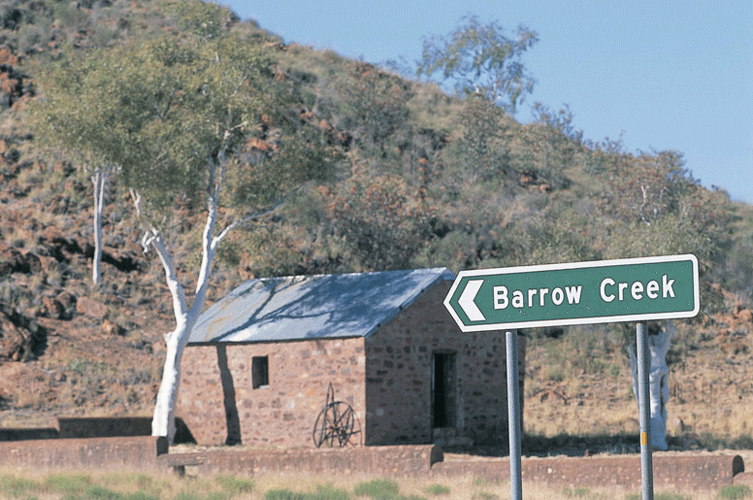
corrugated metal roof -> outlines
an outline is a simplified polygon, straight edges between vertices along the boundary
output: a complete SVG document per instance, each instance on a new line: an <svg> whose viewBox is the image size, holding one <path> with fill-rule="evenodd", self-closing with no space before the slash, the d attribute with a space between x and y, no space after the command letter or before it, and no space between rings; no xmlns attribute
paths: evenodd
<svg viewBox="0 0 753 500"><path fill-rule="evenodd" d="M368 336L408 306L427 289L440 280L454 280L454 274L446 268L425 269L351 274L286 277L248 280L203 313L192 331L189 343L222 342L255 342L325 338Z"/></svg>

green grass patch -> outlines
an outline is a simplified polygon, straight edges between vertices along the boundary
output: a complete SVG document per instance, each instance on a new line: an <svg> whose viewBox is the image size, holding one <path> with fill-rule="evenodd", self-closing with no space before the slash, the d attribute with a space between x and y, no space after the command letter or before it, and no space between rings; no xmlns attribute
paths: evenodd
<svg viewBox="0 0 753 500"><path fill-rule="evenodd" d="M244 478L240 478L230 475L220 475L215 478L215 481L223 490L231 495L237 495L252 492L255 486L255 482L252 480Z"/></svg>
<svg viewBox="0 0 753 500"><path fill-rule="evenodd" d="M353 493L357 496L365 496L375 500L426 500L422 497L414 495L404 496L399 494L399 486L397 482L385 479L376 479L374 480L358 483L354 488Z"/></svg>
<svg viewBox="0 0 753 500"><path fill-rule="evenodd" d="M429 486L423 491L428 495L437 496L449 495L451 491L449 487L441 484L433 484Z"/></svg>
<svg viewBox="0 0 753 500"><path fill-rule="evenodd" d="M753 494L750 488L746 485L727 485L722 488L717 495L717 498L727 500L740 500L752 497Z"/></svg>
<svg viewBox="0 0 753 500"><path fill-rule="evenodd" d="M311 500L315 498L313 493L296 492L286 489L280 489L276 490L271 490L266 492L264 498L266 500Z"/></svg>
<svg viewBox="0 0 753 500"><path fill-rule="evenodd" d="M502 498L495 494L483 491L479 491L481 492L475 492L472 497L472 500L502 500L500 499Z"/></svg>
<svg viewBox="0 0 753 500"><path fill-rule="evenodd" d="M92 485L92 480L90 475L85 473L72 473L70 474L52 474L46 477L43 482L43 486L46 490L57 493L70 494L77 494L82 495L88 487Z"/></svg>
<svg viewBox="0 0 753 500"><path fill-rule="evenodd" d="M98 485L91 485L86 488L82 494L75 492L66 493L63 499L78 500L126 500L123 494L113 491L104 486Z"/></svg>
<svg viewBox="0 0 753 500"><path fill-rule="evenodd" d="M673 492L661 492L654 495L654 500L692 500L692 496Z"/></svg>
<svg viewBox="0 0 753 500"><path fill-rule="evenodd" d="M399 486L395 481L384 479L375 479L373 480L359 483L355 486L353 491L356 496L367 496L376 500L389 499L396 497L399 492Z"/></svg>
<svg viewBox="0 0 753 500"><path fill-rule="evenodd" d="M347 490L336 488L330 485L317 485L316 491L310 494L306 497L306 500L349 500L352 498L350 494Z"/></svg>
<svg viewBox="0 0 753 500"><path fill-rule="evenodd" d="M267 491L264 496L264 500L304 500L304 494L299 492L294 492L290 490L286 489L276 489Z"/></svg>
<svg viewBox="0 0 753 500"><path fill-rule="evenodd" d="M573 489L567 487L563 487L562 492L563 496L570 498L576 498L590 500L601 500L607 498L602 494L593 492L587 488L583 487L577 487Z"/></svg>
<svg viewBox="0 0 753 500"><path fill-rule="evenodd" d="M183 491L174 498L174 500L229 500L233 497L231 495L225 492L221 491L215 491L203 493L190 491Z"/></svg>
<svg viewBox="0 0 753 500"><path fill-rule="evenodd" d="M18 477L11 475L0 475L0 491L14 497L22 497L39 490L40 484L34 480Z"/></svg>
<svg viewBox="0 0 753 500"><path fill-rule="evenodd" d="M279 489L267 491L264 496L264 500L350 500L352 497L347 490L336 488L330 485L317 485L315 492L296 492L286 489Z"/></svg>
<svg viewBox="0 0 753 500"><path fill-rule="evenodd" d="M141 491L136 492L125 496L125 500L160 500L160 495L155 495Z"/></svg>

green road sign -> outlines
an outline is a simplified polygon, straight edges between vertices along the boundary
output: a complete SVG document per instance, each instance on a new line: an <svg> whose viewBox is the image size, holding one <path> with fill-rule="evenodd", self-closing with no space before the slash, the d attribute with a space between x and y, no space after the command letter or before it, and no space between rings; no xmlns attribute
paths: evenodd
<svg viewBox="0 0 753 500"><path fill-rule="evenodd" d="M445 306L463 331L468 332L548 326L694 317L699 311L698 261L694 255L679 255L631 259L464 271L459 273L444 301Z"/></svg>

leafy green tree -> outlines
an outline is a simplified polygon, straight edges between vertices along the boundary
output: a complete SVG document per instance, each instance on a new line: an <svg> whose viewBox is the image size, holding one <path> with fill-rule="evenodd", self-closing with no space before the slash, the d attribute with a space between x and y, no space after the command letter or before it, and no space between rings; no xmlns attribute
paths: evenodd
<svg viewBox="0 0 753 500"><path fill-rule="evenodd" d="M133 47L115 48L69 63L71 74L90 76L95 87L100 88L103 99L88 115L100 129L94 132L99 140L80 145L74 141L68 147L85 147L103 164L116 166L120 172L120 181L129 188L139 223L144 231L142 242L144 249L154 251L163 267L168 288L171 294L176 328L166 335L167 350L162 381L157 397L152 429L154 436L173 436L173 411L178 391L182 353L204 304L213 263L219 245L233 229L269 214L293 191L308 179L323 176L325 163L291 161L282 165L266 161L247 162L235 155L250 134L257 132L262 113L275 101L277 91L270 73L271 60L265 55L262 45L219 30L205 30L207 16L224 16L225 9L199 6L187 14L186 24L200 27L181 35L170 35ZM178 206L203 212L205 218L201 239L201 261L196 271L194 296L190 304L170 247L176 234L173 209ZM62 116L50 126L65 127L66 119Z"/></svg>
<svg viewBox="0 0 753 500"><path fill-rule="evenodd" d="M605 258L618 258L691 253L698 257L700 268L701 306L709 311L715 310L720 301L709 278L716 262L729 246L732 230L729 200L725 192L704 189L684 166L684 155L673 150L633 155L616 150L600 152L597 148L594 153L602 171L597 177L605 181L605 187L598 205L602 222L603 234L597 235Z"/></svg>
<svg viewBox="0 0 753 500"><path fill-rule="evenodd" d="M512 167L523 176L541 186L557 189L569 186L569 181L565 173L568 168L573 165L581 150L582 132L576 130L572 124L573 116L567 106L555 112L540 103L535 103L533 106L534 122L521 126L510 142Z"/></svg>
<svg viewBox="0 0 753 500"><path fill-rule="evenodd" d="M463 102L463 110L458 119L462 135L456 139L447 152L448 164L455 167L459 183L470 183L483 182L495 179L499 179L510 172L510 141L512 136L511 121L500 108L488 100L476 95L471 95Z"/></svg>
<svg viewBox="0 0 753 500"><path fill-rule="evenodd" d="M423 203L418 196L413 196L409 188L401 178L392 176L384 176L375 178L354 178L342 184L337 192L330 195L329 208L334 227L335 237L345 240L348 257L357 269L365 271L399 269L409 267L412 258L422 246L430 240L432 234L431 221L434 211Z"/></svg>
<svg viewBox="0 0 753 500"><path fill-rule="evenodd" d="M717 259L715 269L716 279L723 283L725 287L738 293L747 298L748 303L753 303L753 228L740 228L734 232L734 237L728 250Z"/></svg>
<svg viewBox="0 0 753 500"><path fill-rule="evenodd" d="M643 152L636 156L616 151L604 153L608 161L602 163L604 169L601 175L607 178L605 191L601 206L603 219L608 230L604 252L607 258L638 257L692 253L699 259L701 306L709 312L716 300L709 300L712 288L704 275L712 268L713 261L729 239L730 229L726 206L728 202L726 195L704 189L685 168L682 154L671 150L651 154ZM665 434L667 417L665 405L669 396L668 371L665 359L669 349L674 329L671 323L649 336L651 367L650 401L651 411L652 445L666 450ZM636 357L630 341L628 349L633 374L637 373Z"/></svg>
<svg viewBox="0 0 753 500"><path fill-rule="evenodd" d="M522 62L522 55L538 41L537 33L523 26L518 26L514 38L506 35L504 30L496 21L486 24L481 23L476 16L462 18L462 24L453 32L443 36L434 36L424 39L422 57L417 66L417 77L423 75L430 77L439 71L443 80L452 82L459 95L478 94L514 113L518 104L522 102L526 94L532 92L535 81Z"/></svg>
<svg viewBox="0 0 753 500"><path fill-rule="evenodd" d="M229 27L239 20L236 14L232 11L213 2L193 1L187 1L185 2L178 2L171 6L171 8L177 16L177 24L180 29L193 34L205 40L214 40L223 37Z"/></svg>
<svg viewBox="0 0 753 500"><path fill-rule="evenodd" d="M408 114L407 103L412 94L407 82L360 60L352 65L347 79L341 82L339 91L342 97L342 107L344 114L343 125L354 132L357 139L362 139L370 144L379 145L399 128L406 121Z"/></svg>
<svg viewBox="0 0 753 500"><path fill-rule="evenodd" d="M693 253L698 257L703 269L709 269L714 258L724 248L730 237L729 201L724 193L706 190L690 174L684 166L684 159L681 153L669 150L651 154L642 152L637 155L625 154L613 155L601 175L607 181L600 207L610 229L605 257L636 257L650 255L664 255L678 253Z"/></svg>
<svg viewBox="0 0 753 500"><path fill-rule="evenodd" d="M61 151L79 164L90 177L93 185L93 218L94 252L92 270L92 280L95 285L101 283L102 229L107 178L115 171L115 164L109 160L113 153L109 139L111 131L109 122L112 118L112 98L105 80L107 71L91 65L89 61L75 63L65 59L62 63L45 67L38 75L44 97L33 101L29 113L29 122L40 143ZM100 52L94 51L91 60L97 60Z"/></svg>

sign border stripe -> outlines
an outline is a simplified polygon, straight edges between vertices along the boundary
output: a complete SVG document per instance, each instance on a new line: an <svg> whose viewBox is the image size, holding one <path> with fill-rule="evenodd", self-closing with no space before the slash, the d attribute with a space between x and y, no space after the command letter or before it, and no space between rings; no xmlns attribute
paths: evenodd
<svg viewBox="0 0 753 500"><path fill-rule="evenodd" d="M636 322L650 320L687 318L696 316L700 310L698 261L695 255L690 254L595 261L583 261L571 263L566 263L469 270L459 272L443 302L445 307L463 332L471 332L509 330L521 328L534 328L548 326L562 326L619 322ZM450 302L463 278L481 276L485 277L545 271L606 267L688 261L692 261L692 268L694 284L693 296L694 300L694 309L690 311L684 311L665 313L653 313L581 318L542 320L526 322L465 325Z"/></svg>

